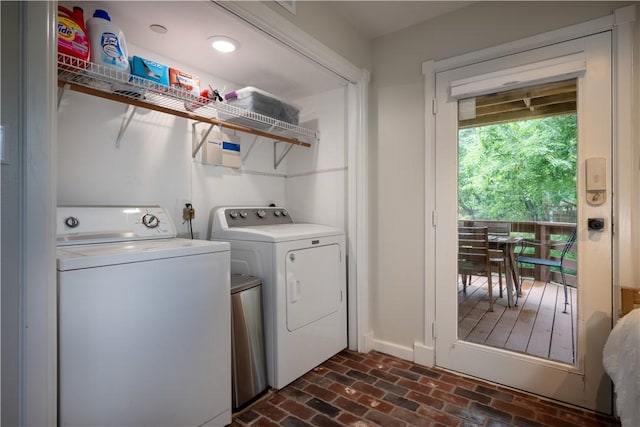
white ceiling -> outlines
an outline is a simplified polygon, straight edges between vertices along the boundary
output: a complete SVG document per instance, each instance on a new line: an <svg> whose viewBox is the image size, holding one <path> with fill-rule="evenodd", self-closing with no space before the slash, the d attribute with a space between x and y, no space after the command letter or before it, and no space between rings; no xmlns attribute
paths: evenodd
<svg viewBox="0 0 640 427"><path fill-rule="evenodd" d="M208 1L79 1L71 2L63 1L59 3L67 7L80 6L84 9L85 19L89 19L97 8L108 12L113 22L123 30L127 42L194 68L185 72L200 70L241 86L254 86L275 94L286 100L293 100L332 89L344 84L341 79L287 48ZM407 27L467 5L470 2L392 1L337 1L326 3L367 38L372 38ZM226 35L240 41L240 48L232 54L222 54L214 51L206 39L214 35ZM166 34L156 34L149 29L150 24L161 24L169 30Z"/></svg>

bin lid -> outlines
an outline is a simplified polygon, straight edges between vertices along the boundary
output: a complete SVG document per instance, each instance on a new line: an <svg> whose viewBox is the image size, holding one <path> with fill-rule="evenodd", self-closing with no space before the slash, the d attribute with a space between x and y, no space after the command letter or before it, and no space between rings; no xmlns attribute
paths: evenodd
<svg viewBox="0 0 640 427"><path fill-rule="evenodd" d="M261 285L261 279L253 276L237 274L231 274L231 294L234 294L257 286Z"/></svg>

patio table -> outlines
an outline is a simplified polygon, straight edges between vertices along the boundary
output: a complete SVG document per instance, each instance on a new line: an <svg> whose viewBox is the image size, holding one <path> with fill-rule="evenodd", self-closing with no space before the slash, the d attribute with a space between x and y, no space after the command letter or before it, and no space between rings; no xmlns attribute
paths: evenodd
<svg viewBox="0 0 640 427"><path fill-rule="evenodd" d="M520 285L517 267L515 259L514 249L516 245L522 241L522 237L516 237L500 235L489 235L489 244L496 248L502 250L505 261L505 275L507 287L507 299L508 307L513 307L517 306L517 296L521 295ZM514 289L517 291L516 300L514 304Z"/></svg>

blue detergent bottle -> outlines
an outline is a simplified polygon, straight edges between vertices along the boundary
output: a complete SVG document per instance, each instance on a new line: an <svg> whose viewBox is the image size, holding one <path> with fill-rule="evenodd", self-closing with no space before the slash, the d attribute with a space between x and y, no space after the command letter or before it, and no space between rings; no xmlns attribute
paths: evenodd
<svg viewBox="0 0 640 427"><path fill-rule="evenodd" d="M91 62L107 66L125 72L129 72L129 66L127 48L124 35L121 29L111 21L109 14L104 10L100 9L96 9L92 18L87 20L86 26L91 44Z"/></svg>

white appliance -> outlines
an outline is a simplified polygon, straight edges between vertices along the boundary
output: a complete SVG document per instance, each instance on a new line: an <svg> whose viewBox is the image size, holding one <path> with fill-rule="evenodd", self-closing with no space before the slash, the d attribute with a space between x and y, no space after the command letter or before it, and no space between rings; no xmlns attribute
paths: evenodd
<svg viewBox="0 0 640 427"><path fill-rule="evenodd" d="M57 213L58 325L58 408L59 426L223 426L231 423L230 288L229 245L222 242L179 239L168 213L160 207L59 207Z"/></svg>
<svg viewBox="0 0 640 427"><path fill-rule="evenodd" d="M342 350L347 346L345 241L344 232L336 228L315 224L296 224L285 209L274 207L221 207L214 212L211 227L211 238L231 243L231 272L238 274L247 274L261 279L263 288L263 304L268 383L272 387L280 389Z"/></svg>

